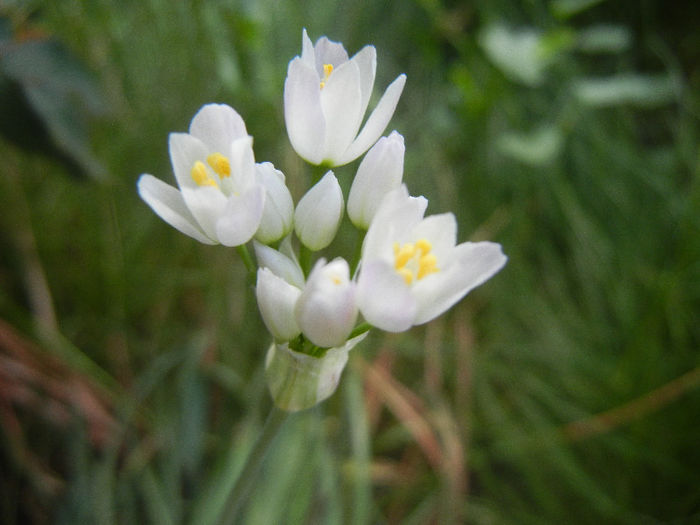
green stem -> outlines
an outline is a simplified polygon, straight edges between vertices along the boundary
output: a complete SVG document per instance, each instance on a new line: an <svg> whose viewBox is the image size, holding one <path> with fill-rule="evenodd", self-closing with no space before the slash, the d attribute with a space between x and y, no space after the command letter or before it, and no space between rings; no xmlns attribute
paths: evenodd
<svg viewBox="0 0 700 525"><path fill-rule="evenodd" d="M311 256L312 254L311 250L301 243L300 242L299 255L299 263L302 269L305 279L309 275L311 268Z"/></svg>
<svg viewBox="0 0 700 525"><path fill-rule="evenodd" d="M373 326L366 322L362 322L354 328L348 337L348 339L351 339L369 331L372 327Z"/></svg>
<svg viewBox="0 0 700 525"><path fill-rule="evenodd" d="M324 163L320 165L312 165L311 168L312 186L319 182L322 177L329 171L330 167Z"/></svg>
<svg viewBox="0 0 700 525"><path fill-rule="evenodd" d="M249 275L249 278L254 284L256 280L257 267L251 256L251 255L246 245L240 245L235 248L239 254L245 265Z"/></svg>
<svg viewBox="0 0 700 525"><path fill-rule="evenodd" d="M364 230L359 230L359 237L356 243L355 247L355 251L350 269L350 275L353 276L357 270L359 264L361 259L364 240L367 232Z"/></svg>
<svg viewBox="0 0 700 525"><path fill-rule="evenodd" d="M279 435L280 431L288 417L289 413L274 406L268 416L261 434L256 444L247 459L243 469L238 477L234 486L228 496L223 513L219 522L220 525L228 525L233 524L241 506L246 499L266 455L275 439Z"/></svg>

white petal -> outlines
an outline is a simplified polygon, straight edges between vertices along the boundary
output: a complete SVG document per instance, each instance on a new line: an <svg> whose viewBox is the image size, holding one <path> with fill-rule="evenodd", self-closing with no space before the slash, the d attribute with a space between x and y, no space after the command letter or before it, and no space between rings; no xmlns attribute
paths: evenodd
<svg viewBox="0 0 700 525"><path fill-rule="evenodd" d="M189 132L203 142L209 148L209 153L217 152L225 155L231 142L238 138L247 136L246 126L240 115L230 106L223 104L207 104L200 109L191 122Z"/></svg>
<svg viewBox="0 0 700 525"><path fill-rule="evenodd" d="M278 341L289 341L301 333L294 315L294 307L301 293L300 289L290 284L266 268L259 268L257 274L256 297L263 320L268 329Z"/></svg>
<svg viewBox="0 0 700 525"><path fill-rule="evenodd" d="M289 237L281 243L279 251L255 241L253 242L258 264L261 267L269 268L274 274L284 279L291 284L301 289L304 287L305 280L302 270L292 252L288 255L285 250Z"/></svg>
<svg viewBox="0 0 700 525"><path fill-rule="evenodd" d="M234 194L229 197L226 208L216 223L216 233L219 240L224 246L236 246L244 244L252 238L259 226L264 206L265 196L265 189L259 185L254 185L241 195Z"/></svg>
<svg viewBox="0 0 700 525"><path fill-rule="evenodd" d="M453 250L456 244L457 234L457 224L456 219L453 213L446 213L429 216L423 219L419 224L415 226L411 232L411 241L415 242L420 239L426 239L432 244L432 251L438 259L438 265L443 258L453 256Z"/></svg>
<svg viewBox="0 0 700 525"><path fill-rule="evenodd" d="M326 135L324 159L330 161L331 165L339 165L336 161L350 145L357 134L362 120L361 105L362 101L361 94L360 71L358 65L351 61L345 63L333 71L321 92L321 103L326 125Z"/></svg>
<svg viewBox="0 0 700 525"><path fill-rule="evenodd" d="M137 182L139 195L153 210L159 216L169 224L181 232L205 244L217 244L215 241L206 236L187 207L181 194L177 189L150 175L144 173Z"/></svg>
<svg viewBox="0 0 700 525"><path fill-rule="evenodd" d="M314 70L316 70L315 61L315 55L314 48L313 44L308 36L306 29L304 27L302 38L302 52L300 57L302 61Z"/></svg>
<svg viewBox="0 0 700 525"><path fill-rule="evenodd" d="M169 136L169 151L174 174L178 184L181 189L188 188L194 189L198 187L192 177L192 169L196 161L205 161L208 154L208 150L202 141L191 135L184 133L171 133Z"/></svg>
<svg viewBox="0 0 700 525"><path fill-rule="evenodd" d="M356 62L360 70L361 88L362 99L360 109L361 116L364 116L372 93L376 74L376 50L374 46L368 45L363 48L350 59Z"/></svg>
<svg viewBox="0 0 700 525"><path fill-rule="evenodd" d="M349 279L349 267L345 260L338 258L325 265L325 259L320 259L310 274L305 287L295 306L295 314L297 322L305 336L314 344L321 347L335 347L344 344L353 328L357 318L357 308L355 296L355 283Z"/></svg>
<svg viewBox="0 0 700 525"><path fill-rule="evenodd" d="M368 148L372 146L381 135L392 117L405 84L406 76L402 74L390 84L364 126L361 132L350 146L338 160L338 166L352 161L365 152Z"/></svg>
<svg viewBox="0 0 700 525"><path fill-rule="evenodd" d="M427 205L427 200L423 197L410 197L405 185L401 187L388 193L382 201L371 223L363 244L363 258L368 259L380 258L389 261L393 261L393 246L394 242L402 243L414 240L408 237L412 230L423 218Z"/></svg>
<svg viewBox="0 0 700 525"><path fill-rule="evenodd" d="M341 43L335 42L328 39L327 37L323 36L317 40L314 49L316 64L315 62L316 70L322 75L324 64L330 64L335 68L348 61L348 55L345 49Z"/></svg>
<svg viewBox="0 0 700 525"><path fill-rule="evenodd" d="M278 240L287 235L291 230L293 222L294 206L290 192L285 183L285 178L282 172L274 168L273 164L268 162L256 164L256 181L265 187L266 195L264 210L260 225L255 235L260 242L269 244Z"/></svg>
<svg viewBox="0 0 700 525"><path fill-rule="evenodd" d="M216 224L222 214L226 208L227 199L217 188L206 186L201 187L189 188L182 188L181 192L187 206L203 230L210 238L220 240L217 234Z"/></svg>
<svg viewBox="0 0 700 525"><path fill-rule="evenodd" d="M423 324L440 315L464 297L467 293L487 280L500 270L505 264L507 260L499 244L490 242L471 243L467 242L457 246L454 251L454 259L449 267L434 274L430 275L419 281L413 287L413 293L419 304L415 324Z"/></svg>
<svg viewBox="0 0 700 525"><path fill-rule="evenodd" d="M371 325L390 332L399 332L407 330L414 324L414 320L417 309L417 304L403 278L394 270L393 266L383 261L376 260L372 261L363 261L358 281L357 299L359 308L362 315Z"/></svg>
<svg viewBox="0 0 700 525"><path fill-rule="evenodd" d="M290 62L284 88L284 102L285 122L290 141L297 154L312 164L319 164L323 159L326 125L321 107L320 96L319 78L317 72L303 63L298 57Z"/></svg>
<svg viewBox="0 0 700 525"><path fill-rule="evenodd" d="M255 184L255 164L252 144L254 139L250 136L244 136L233 141L229 144L230 152L232 188L239 193L243 193Z"/></svg>
<svg viewBox="0 0 700 525"><path fill-rule="evenodd" d="M385 195L400 186L403 174L404 156L405 150L403 137L395 131L388 137L382 137L369 151L360 164L350 190L347 205L347 212L352 221L358 228L367 229Z"/></svg>
<svg viewBox="0 0 700 525"><path fill-rule="evenodd" d="M324 248L330 244L334 238L340 224L343 212L343 198L342 191L336 177L332 171L328 171L302 198L297 205L294 216L294 223L295 231L300 241L309 248L315 251Z"/></svg>

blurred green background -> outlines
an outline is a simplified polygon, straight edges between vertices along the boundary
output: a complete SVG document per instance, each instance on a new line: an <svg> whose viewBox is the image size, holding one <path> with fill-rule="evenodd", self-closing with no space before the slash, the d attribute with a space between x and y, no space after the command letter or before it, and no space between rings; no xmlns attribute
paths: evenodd
<svg viewBox="0 0 700 525"><path fill-rule="evenodd" d="M700 523L700 179L698 143L700 108L700 3L692 1L513 0L364 2L336 1L4 0L0 6L0 345L0 523L211 523L271 407L261 367L268 340L236 250L201 245L164 224L137 196L135 182L144 171L173 183L167 148L167 133L185 130L197 109L207 102L225 102L239 110L255 140L255 156L282 169L297 200L308 183L307 169L287 144L281 95L288 62L301 50L301 30L343 42L351 54L370 42L378 48L375 101L389 82L404 71L409 79L390 127L406 136L406 181L412 194L429 197L429 212L455 211L463 239L501 242L510 261L503 271L438 320L398 336L375 332L353 352L338 391L329 401L292 419L271 451L240 519L240 523L494 523ZM336 171L347 187L357 164Z"/></svg>

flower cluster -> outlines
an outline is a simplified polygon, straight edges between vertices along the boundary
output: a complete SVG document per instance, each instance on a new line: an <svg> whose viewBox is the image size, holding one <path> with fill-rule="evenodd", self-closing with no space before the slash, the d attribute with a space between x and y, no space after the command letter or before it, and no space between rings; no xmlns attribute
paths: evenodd
<svg viewBox="0 0 700 525"><path fill-rule="evenodd" d="M265 360L268 384L276 404L287 410L299 410L316 404L334 392L350 351L372 327L399 333L436 318L501 269L507 260L498 244L487 242L457 242L456 218L451 212L426 217L427 199L411 196L402 181L405 148L403 138L396 130L381 138L403 90L406 75L400 75L390 84L361 129L375 81L376 53L374 46L366 46L350 59L343 46L322 36L314 45L304 29L301 55L290 61L284 88L284 116L289 139L297 154L311 164L329 169L349 163L363 155L346 200L334 172L330 169L294 204L283 173L268 162L255 163L252 141L238 112L226 105L206 104L193 118L188 133L172 133L169 140L170 156L179 190L146 173L138 181L139 195L160 217L186 235L204 243L240 247L252 242L257 262L255 291L262 319L274 339ZM313 253L328 247L337 235L345 211L363 238L359 259L350 262L343 258L319 258L312 264Z"/></svg>

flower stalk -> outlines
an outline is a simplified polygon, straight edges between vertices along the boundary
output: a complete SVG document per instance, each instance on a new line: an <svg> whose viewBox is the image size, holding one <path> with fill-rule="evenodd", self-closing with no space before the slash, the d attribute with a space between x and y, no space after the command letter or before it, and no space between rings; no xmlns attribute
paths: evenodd
<svg viewBox="0 0 700 525"><path fill-rule="evenodd" d="M229 525L233 524L256 479L267 453L280 433L291 414L273 405L265 423L262 432L257 441L226 500L218 525Z"/></svg>

